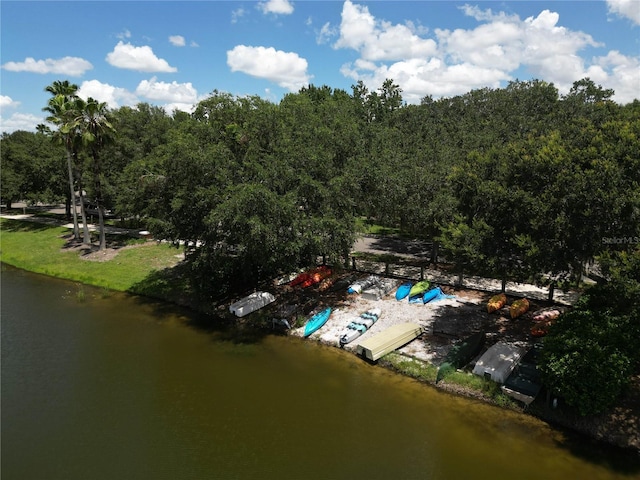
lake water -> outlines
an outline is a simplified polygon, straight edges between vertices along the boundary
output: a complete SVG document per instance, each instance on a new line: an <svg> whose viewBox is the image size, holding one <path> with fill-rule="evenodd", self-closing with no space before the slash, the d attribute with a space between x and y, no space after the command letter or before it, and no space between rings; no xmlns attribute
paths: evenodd
<svg viewBox="0 0 640 480"><path fill-rule="evenodd" d="M245 335L205 328L207 320L165 304L27 273L3 266L1 279L2 351L2 480L105 479L450 479L606 479L639 478L637 459L614 451L605 452L585 440L554 429L535 419L448 394L366 363L351 354L304 340L273 335Z"/></svg>

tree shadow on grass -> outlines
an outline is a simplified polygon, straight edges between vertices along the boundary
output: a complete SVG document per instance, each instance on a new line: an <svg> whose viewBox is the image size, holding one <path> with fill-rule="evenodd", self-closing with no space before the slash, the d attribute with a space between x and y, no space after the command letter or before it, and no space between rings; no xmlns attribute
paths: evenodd
<svg viewBox="0 0 640 480"><path fill-rule="evenodd" d="M37 222L33 222L18 220L4 219L1 223L0 230L10 232L38 232L43 231L54 228L59 228L59 225L50 224Z"/></svg>

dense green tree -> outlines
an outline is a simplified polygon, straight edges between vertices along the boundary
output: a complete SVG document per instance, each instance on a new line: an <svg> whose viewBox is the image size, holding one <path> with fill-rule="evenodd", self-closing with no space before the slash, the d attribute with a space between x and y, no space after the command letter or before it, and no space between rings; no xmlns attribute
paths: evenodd
<svg viewBox="0 0 640 480"><path fill-rule="evenodd" d="M631 375L637 373L640 354L637 348L637 340L640 335L640 248L632 244L627 244L628 250L608 253L601 258L608 281L589 289L581 298L574 310L560 317L545 339L541 363L545 384L584 415L600 413L611 407L628 386Z"/></svg>

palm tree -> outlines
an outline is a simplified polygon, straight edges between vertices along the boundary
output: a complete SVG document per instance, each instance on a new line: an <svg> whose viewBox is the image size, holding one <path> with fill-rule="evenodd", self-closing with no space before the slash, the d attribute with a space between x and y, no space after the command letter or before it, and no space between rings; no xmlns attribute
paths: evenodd
<svg viewBox="0 0 640 480"><path fill-rule="evenodd" d="M103 174L101 160L101 151L104 146L112 140L115 130L108 118L107 104L104 102L99 102L93 98L89 98L82 108L78 110L81 115L77 118L83 144L88 150L89 155L92 161L93 172L94 192L98 210L100 239L99 246L100 250L106 249L106 239L104 225L104 219Z"/></svg>
<svg viewBox="0 0 640 480"><path fill-rule="evenodd" d="M72 122L75 116L71 108L71 102L77 95L78 86L65 81L56 81L45 88L45 91L54 95L43 110L49 114L46 120L59 128L53 135L52 140L63 144L66 150L70 195L72 207L73 227L75 241L79 240L79 228L76 208L75 203L75 196L73 166L73 158L75 155L74 147L75 141L74 137L76 133L70 127L69 122ZM88 235L85 235L85 242L87 241ZM84 222L86 230L86 222Z"/></svg>

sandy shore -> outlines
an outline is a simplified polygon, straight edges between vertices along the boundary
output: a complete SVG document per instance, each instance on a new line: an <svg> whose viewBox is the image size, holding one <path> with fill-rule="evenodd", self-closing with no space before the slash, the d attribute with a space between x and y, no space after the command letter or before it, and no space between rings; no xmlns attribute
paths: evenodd
<svg viewBox="0 0 640 480"><path fill-rule="evenodd" d="M462 293L453 292L456 298L441 300L424 304L411 304L406 299L399 301L395 299L395 287L389 294L379 300L368 299L359 294L348 295L332 313L326 324L308 338L333 346L340 347L339 342L340 334L353 319L366 311L378 308L382 311L378 321L362 335L343 347L345 350L355 352L357 345L362 341L381 332L394 325L407 322L415 323L421 326L424 332L422 336L399 349L398 352L423 360L438 363L448 350L450 345L454 339L434 335L434 326L439 319L454 316L462 318L468 317L470 312L475 316L481 308L481 300ZM290 331L290 335L303 336L304 326Z"/></svg>

